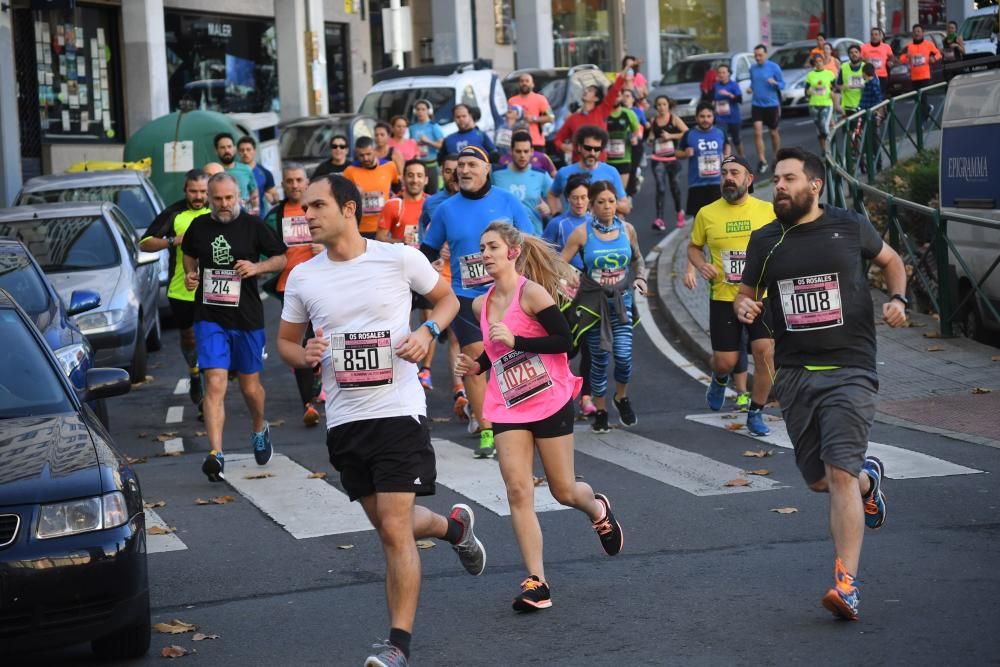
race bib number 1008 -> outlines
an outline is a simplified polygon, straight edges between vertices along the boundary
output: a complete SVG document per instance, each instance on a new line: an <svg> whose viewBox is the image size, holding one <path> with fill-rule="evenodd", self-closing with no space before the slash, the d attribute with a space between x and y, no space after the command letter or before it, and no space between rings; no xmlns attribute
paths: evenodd
<svg viewBox="0 0 1000 667"><path fill-rule="evenodd" d="M778 281L778 286L786 327L789 332L815 330L840 326L844 324L838 273L811 276Z"/></svg>
<svg viewBox="0 0 1000 667"><path fill-rule="evenodd" d="M335 379L340 389L364 389L393 384L393 363L390 330L377 331L331 334L330 339L330 349Z"/></svg>

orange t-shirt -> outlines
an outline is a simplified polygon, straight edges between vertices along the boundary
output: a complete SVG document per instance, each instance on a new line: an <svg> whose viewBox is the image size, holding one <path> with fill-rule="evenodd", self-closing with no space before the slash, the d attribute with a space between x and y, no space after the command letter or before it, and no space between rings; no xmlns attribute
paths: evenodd
<svg viewBox="0 0 1000 667"><path fill-rule="evenodd" d="M931 79L930 63L941 59L942 55L930 39L925 38L920 44L910 43L904 50L900 57L900 62L910 65L912 81L922 81Z"/></svg>
<svg viewBox="0 0 1000 667"><path fill-rule="evenodd" d="M383 209L381 215L378 226L381 229L389 230L391 238L401 240L413 247L419 247L419 235L418 231L419 221L426 195L421 194L420 198L415 200L399 197L391 199Z"/></svg>
<svg viewBox="0 0 1000 667"><path fill-rule="evenodd" d="M536 117L550 113L550 105L547 99L539 93L535 92L531 92L527 97L518 94L509 98L508 105L517 105L522 107L525 118L532 117ZM536 122L529 122L528 126L532 141L533 146L545 146L545 140L541 132L540 125Z"/></svg>
<svg viewBox="0 0 1000 667"><path fill-rule="evenodd" d="M887 65L889 61L893 56L892 48L884 42L880 42L879 46L873 46L869 41L861 45L861 53L862 59L870 63L874 66L876 76L882 78L888 77Z"/></svg>
<svg viewBox="0 0 1000 667"><path fill-rule="evenodd" d="M349 166L342 175L353 182L361 192L362 200L362 214L359 230L363 233L374 234L377 229L380 216L385 205L391 196L391 186L399 181L398 171L394 163L389 161L370 169L354 165Z"/></svg>
<svg viewBox="0 0 1000 667"><path fill-rule="evenodd" d="M299 205L286 202L283 207L281 220L277 220L278 232L288 247L286 255L287 262L285 267L279 276L276 286L277 292L284 292L289 274L294 267L314 257L313 247L305 220L305 210Z"/></svg>

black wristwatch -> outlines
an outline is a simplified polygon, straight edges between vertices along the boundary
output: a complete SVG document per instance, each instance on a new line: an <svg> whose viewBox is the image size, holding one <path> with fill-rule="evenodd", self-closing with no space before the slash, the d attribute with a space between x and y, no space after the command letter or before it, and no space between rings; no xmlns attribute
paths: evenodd
<svg viewBox="0 0 1000 667"><path fill-rule="evenodd" d="M173 248L175 244L175 237L173 236L167 236L166 240L168 244L168 248Z"/></svg>
<svg viewBox="0 0 1000 667"><path fill-rule="evenodd" d="M890 300L898 300L904 305L904 309L908 307L909 303L905 296L902 294L897 293L892 295Z"/></svg>

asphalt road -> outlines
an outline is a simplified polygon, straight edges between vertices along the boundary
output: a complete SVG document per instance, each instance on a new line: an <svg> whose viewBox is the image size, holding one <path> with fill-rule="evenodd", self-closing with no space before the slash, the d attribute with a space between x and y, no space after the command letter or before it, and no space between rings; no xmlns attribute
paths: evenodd
<svg viewBox="0 0 1000 667"><path fill-rule="evenodd" d="M827 497L806 491L789 449L685 418L707 414L703 385L669 361L644 328L662 324L654 311L636 333L633 397L640 424L597 441L580 422L576 471L611 499L625 531L625 550L615 558L605 556L586 518L572 510L540 512L554 607L534 615L516 616L509 607L524 572L508 518L493 511L500 506L497 463L471 458L476 440L450 416L450 390L441 385L427 395L439 454L439 488L425 504L443 513L455 502L468 502L477 512L477 531L488 548L488 566L482 577L469 578L445 543L422 551L424 580L413 645L413 665L633 665L886 664L985 664L998 660L1000 640L991 628L1000 616L1000 544L998 450L877 423L871 440L895 447L886 451L888 518L882 531L867 534L863 557L861 621L835 622L818 602L831 583L833 556L827 528ZM122 451L146 461L137 465L147 502L166 501L155 512L176 534L148 538L154 623L180 619L219 639L194 642L191 634L154 634L150 655L131 664L161 664L160 649L173 644L195 652L179 660L216 667L258 665L361 665L369 645L387 634L381 550L373 530L336 532L352 522L326 454L323 429L303 427L292 373L281 365L273 345L279 307L268 300L269 352L264 377L276 454L272 480L245 480L256 466L239 471L233 461L250 452L248 415L237 392L227 397L227 484L210 485L199 471L208 443L186 397L174 393L185 373L174 330L166 331L164 350L151 357L151 381L112 403L112 431ZM97 665L85 645L26 658L25 665ZM647 179L634 217L644 248L651 249L662 236L650 230L652 180ZM447 377L443 347L434 367L437 380ZM227 504L196 505L194 499L233 496ZM171 406L184 407L179 423L164 422ZM167 458L160 435L183 454ZM726 480L749 478L749 487L725 487ZM766 458L747 458L744 451L774 451ZM305 479L311 470L330 473L326 480ZM743 475L740 470L764 468L768 476Z"/></svg>

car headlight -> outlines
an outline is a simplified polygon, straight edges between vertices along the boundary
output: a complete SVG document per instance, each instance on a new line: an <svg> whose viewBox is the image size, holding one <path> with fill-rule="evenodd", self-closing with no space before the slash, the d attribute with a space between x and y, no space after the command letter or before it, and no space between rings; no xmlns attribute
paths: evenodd
<svg viewBox="0 0 1000 667"><path fill-rule="evenodd" d="M55 353L66 376L70 377L75 370L80 366L84 359L86 359L90 352L89 346L85 342L74 344L57 349Z"/></svg>
<svg viewBox="0 0 1000 667"><path fill-rule="evenodd" d="M124 524L128 519L125 498L119 490L105 495L72 501L42 505L35 534L38 539L47 539L104 529L110 529Z"/></svg>
<svg viewBox="0 0 1000 667"><path fill-rule="evenodd" d="M125 318L126 310L106 310L78 315L75 319L76 323L84 334L91 333L95 333L105 329L111 328L119 323Z"/></svg>

